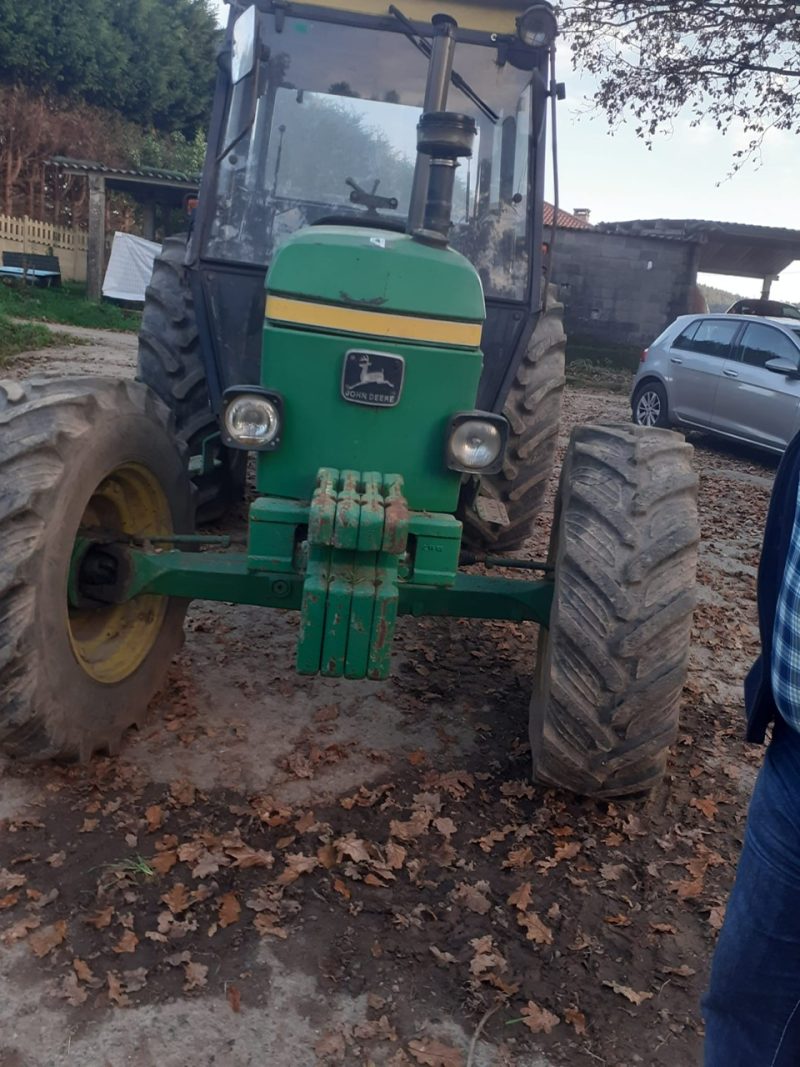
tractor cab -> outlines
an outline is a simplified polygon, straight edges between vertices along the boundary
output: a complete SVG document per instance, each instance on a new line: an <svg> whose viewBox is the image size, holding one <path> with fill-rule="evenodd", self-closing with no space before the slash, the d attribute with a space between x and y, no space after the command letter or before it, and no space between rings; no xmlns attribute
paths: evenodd
<svg viewBox="0 0 800 1067"><path fill-rule="evenodd" d="M443 7L453 18L451 68L443 85L430 84L430 58L437 31L433 21L441 5L419 0L403 8L367 2L333 0L312 5L276 3L233 4L221 59L207 161L188 257L193 269L195 303L206 311L201 337L213 406L218 412L225 387L258 379L263 278L285 240L307 226L348 225L402 233L417 227L425 176L417 180L417 126L424 112L445 109L471 119L475 126L474 146L455 171L448 241L474 265L483 286L487 310L479 404L490 410L502 411L504 386L513 374L540 305L542 198L545 112L549 87L549 53L557 30L549 5L457 3Z"/></svg>

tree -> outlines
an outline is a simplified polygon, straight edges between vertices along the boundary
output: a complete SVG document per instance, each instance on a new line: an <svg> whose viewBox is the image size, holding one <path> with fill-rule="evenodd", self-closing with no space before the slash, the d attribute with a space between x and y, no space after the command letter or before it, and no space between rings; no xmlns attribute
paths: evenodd
<svg viewBox="0 0 800 1067"><path fill-rule="evenodd" d="M132 121L192 137L207 124L215 72L214 57L221 35L208 0L65 0L56 4L51 0L0 0L0 80L9 85L21 84L40 91L83 100L90 104L114 110Z"/></svg>
<svg viewBox="0 0 800 1067"><path fill-rule="evenodd" d="M561 26L570 43L575 63L599 78L595 99L614 123L633 116L637 133L650 142L655 132L687 108L693 124L711 121L721 132L738 122L750 136L750 145L734 154L740 162L757 148L768 129L793 130L800 128L800 21L797 2L784 0L641 0L584 0L578 3L562 3Z"/></svg>

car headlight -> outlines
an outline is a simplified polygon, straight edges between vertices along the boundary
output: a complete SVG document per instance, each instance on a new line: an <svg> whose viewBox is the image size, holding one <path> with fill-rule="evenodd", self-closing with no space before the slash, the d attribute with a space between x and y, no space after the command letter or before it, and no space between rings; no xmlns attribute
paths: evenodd
<svg viewBox="0 0 800 1067"><path fill-rule="evenodd" d="M508 436L508 422L503 416L485 412L475 411L462 413L453 417L450 424L447 442L447 466L451 469L469 473L494 474L501 468Z"/></svg>
<svg viewBox="0 0 800 1067"><path fill-rule="evenodd" d="M240 449L265 451L277 448L280 442L283 418L282 396L274 392L253 387L232 387L223 394L223 408L221 422L221 434L223 442L226 446Z"/></svg>

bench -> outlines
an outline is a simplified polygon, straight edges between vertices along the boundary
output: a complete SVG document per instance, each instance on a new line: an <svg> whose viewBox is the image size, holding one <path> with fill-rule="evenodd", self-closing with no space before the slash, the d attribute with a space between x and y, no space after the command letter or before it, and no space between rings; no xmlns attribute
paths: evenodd
<svg viewBox="0 0 800 1067"><path fill-rule="evenodd" d="M3 265L0 269L0 277L17 278L40 287L61 286L61 274L58 256L41 254L4 251L2 255Z"/></svg>

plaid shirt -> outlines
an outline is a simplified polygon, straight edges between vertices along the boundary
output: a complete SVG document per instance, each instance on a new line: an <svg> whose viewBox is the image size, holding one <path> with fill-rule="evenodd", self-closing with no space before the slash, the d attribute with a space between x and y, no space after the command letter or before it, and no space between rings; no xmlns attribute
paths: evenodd
<svg viewBox="0 0 800 1067"><path fill-rule="evenodd" d="M771 672L772 686L775 702L784 720L800 732L800 491L799 487L791 543L787 557L777 604L774 626Z"/></svg>

